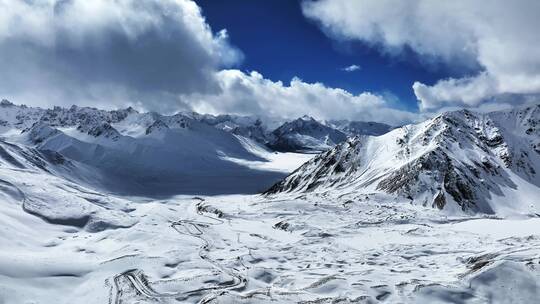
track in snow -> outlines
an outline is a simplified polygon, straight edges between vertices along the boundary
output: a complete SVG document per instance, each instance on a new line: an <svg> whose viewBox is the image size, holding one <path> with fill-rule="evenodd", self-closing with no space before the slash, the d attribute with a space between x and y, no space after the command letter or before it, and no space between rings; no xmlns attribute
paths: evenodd
<svg viewBox="0 0 540 304"><path fill-rule="evenodd" d="M119 304L123 303L122 298L123 293L121 287L123 281L127 281L136 292L141 295L148 298L154 299L173 298L179 300L185 299L191 295L208 291L210 293L202 297L199 303L208 303L212 300L219 294L225 291L243 288L247 284L247 279L234 270L227 269L209 257L209 254L213 246L209 239L204 237L204 229L210 226L224 224L223 220L205 215L200 210L196 210L198 215L209 219L210 221L180 220L172 223L171 227L181 234L197 238L202 242L199 252L199 257L204 261L209 263L215 268L233 278L232 281L214 286L201 288L185 292L169 293L163 293L155 291L147 280L143 270L139 269L131 269L113 277L113 286L109 303ZM205 200L201 198L197 206Z"/></svg>

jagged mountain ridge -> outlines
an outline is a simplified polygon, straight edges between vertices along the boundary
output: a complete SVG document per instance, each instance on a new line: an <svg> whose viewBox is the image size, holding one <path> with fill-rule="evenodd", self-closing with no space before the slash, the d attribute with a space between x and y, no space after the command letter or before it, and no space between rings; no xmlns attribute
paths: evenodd
<svg viewBox="0 0 540 304"><path fill-rule="evenodd" d="M369 135L376 136L381 135L387 133L395 128L384 123L372 122L357 121L341 120L330 120L325 122L326 125L336 129L350 136L361 135Z"/></svg>
<svg viewBox="0 0 540 304"><path fill-rule="evenodd" d="M327 150L339 143L343 142L348 136L363 135L381 135L392 129L389 125L372 122L349 121L345 120L320 122L308 116L289 121L252 116L199 114L194 112L182 112L172 115L162 115L154 112L146 113L140 113L130 107L124 109L107 111L94 108L74 106L69 108L55 107L47 109L15 105L4 99L0 104L0 130L6 130L12 128L23 130L28 129L36 123L46 124L56 128L76 126L79 131L94 136L105 135L111 138L117 138L121 135L131 136L144 134L148 135L154 131L169 128L187 128L192 123L202 123L232 134L252 139L272 150L280 151L305 152L313 153ZM127 124L138 125L145 128L145 132L136 132L123 126Z"/></svg>
<svg viewBox="0 0 540 304"><path fill-rule="evenodd" d="M393 127L383 123L341 120L318 121L313 118L306 115L296 119L285 121L278 119L271 119L254 116L222 115L215 116L206 114L189 113L190 117L225 131L238 135L252 139L262 144L275 151L288 152L315 153L327 150L339 143L343 142L348 136L365 135L381 135L390 131Z"/></svg>
<svg viewBox="0 0 540 304"><path fill-rule="evenodd" d="M215 116L206 114L203 115L196 113L189 114L194 118L204 123L208 124L225 131L248 138L250 138L260 143L265 144L268 142L270 134L269 130L274 123L273 121L265 122L260 117L252 116L246 116L230 115L228 114Z"/></svg>
<svg viewBox="0 0 540 304"><path fill-rule="evenodd" d="M518 209L525 212L538 213L540 190L540 104L535 106L482 114L465 110L444 113L420 124L403 126L379 137L363 136L352 138L306 163L285 179L267 190L266 194L293 192L374 193L379 192L388 193L415 203L452 211L495 213Z"/></svg>
<svg viewBox="0 0 540 304"><path fill-rule="evenodd" d="M278 151L309 152L320 152L325 151L346 140L347 137L361 135L380 135L386 133L393 128L386 124L371 122L349 121L345 120L320 122L307 115L300 118L284 123L272 132L270 139L267 145L271 148Z"/></svg>

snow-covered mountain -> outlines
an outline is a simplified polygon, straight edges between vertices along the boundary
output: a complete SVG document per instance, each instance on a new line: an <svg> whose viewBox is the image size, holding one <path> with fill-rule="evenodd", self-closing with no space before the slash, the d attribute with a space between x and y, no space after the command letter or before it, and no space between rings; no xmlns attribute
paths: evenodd
<svg viewBox="0 0 540 304"><path fill-rule="evenodd" d="M498 213L511 212L540 213L540 105L484 114L464 110L445 113L419 124L401 127L381 136L361 136L352 138L330 150L317 156L302 166L285 179L269 189L266 193L271 194L286 192L320 192L370 194L375 193L388 193L416 204L428 205L451 212L459 210L469 212Z"/></svg>
<svg viewBox="0 0 540 304"><path fill-rule="evenodd" d="M273 149L280 151L313 151L317 152L324 151L343 141L347 138L346 134L338 130L325 125L311 117L307 116L304 116L295 120L285 123L272 132L273 137L268 145Z"/></svg>
<svg viewBox="0 0 540 304"><path fill-rule="evenodd" d="M140 113L131 108L110 111L81 107L42 109L16 105L4 100L0 105L0 135L6 143L32 149L41 153L56 153L73 163L73 170L59 174L62 178L77 179L95 188L116 193L147 196L198 193L209 194L259 192L286 175L282 169L268 168L263 165L276 157L262 145L250 139L256 137L256 133L244 134L237 130L228 130L209 122L209 116L181 113L169 116L156 113ZM248 130L249 122L244 122L242 130ZM226 121L222 118L214 117L215 120ZM259 125L254 121L255 128Z"/></svg>
<svg viewBox="0 0 540 304"><path fill-rule="evenodd" d="M365 135L381 135L390 131L393 127L383 123L358 121L340 120L318 121L311 117L305 116L292 120L286 120L266 117L230 115L229 114L219 115L200 114L193 112L187 113L182 114L196 120L230 133L251 139L275 151L280 151L308 153L315 153L328 150L337 144L343 142L348 136Z"/></svg>
<svg viewBox="0 0 540 304"><path fill-rule="evenodd" d="M290 151L314 153L325 151L346 140L347 137L361 135L381 135L390 131L392 127L382 123L341 120L328 121L320 122L309 116L303 116L303 117L290 121L285 122L268 136L268 141L267 145L272 149L279 151Z"/></svg>
<svg viewBox="0 0 540 304"><path fill-rule="evenodd" d="M288 152L315 153L327 150L344 141L348 136L365 135L381 135L390 131L393 127L383 123L341 120L318 121L311 117L305 116L292 120L272 119L255 116L221 115L214 116L206 114L202 115L197 113L182 113L185 115L199 121L230 133L251 139L275 151Z"/></svg>

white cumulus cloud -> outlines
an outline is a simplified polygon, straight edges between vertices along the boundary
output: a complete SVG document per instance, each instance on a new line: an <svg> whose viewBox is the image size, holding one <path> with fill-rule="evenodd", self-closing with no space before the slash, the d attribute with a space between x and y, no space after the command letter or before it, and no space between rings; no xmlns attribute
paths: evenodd
<svg viewBox="0 0 540 304"><path fill-rule="evenodd" d="M459 79L443 79L432 85L414 83L414 91L420 103L420 108L425 111L433 111L446 107L480 107L487 103L500 101L503 96L540 94L540 36L538 32L540 25L540 2L533 0L520 0L514 1L494 0L490 1L470 0L441 1L421 0L402 1L398 0L320 0L303 2L303 12L307 17L317 20L328 34L338 39L359 40L372 44L390 54L398 53L406 47L410 48L429 62L438 61L447 65L472 66L480 66L478 74ZM515 100L520 101L525 99L518 96Z"/></svg>
<svg viewBox="0 0 540 304"><path fill-rule="evenodd" d="M352 72L357 71L361 69L361 66L354 64L351 65L343 68L342 69L342 70L348 72Z"/></svg>
<svg viewBox="0 0 540 304"><path fill-rule="evenodd" d="M195 2L188 0L165 0L161 1L143 0L35 0L31 1L9 0L0 0L0 96L35 105L67 104L104 105L119 105L129 100L142 102L150 107L174 107L180 93L213 91L218 88L213 74L222 67L231 65L241 60L242 54L228 43L227 33L224 29L214 35Z"/></svg>
<svg viewBox="0 0 540 304"><path fill-rule="evenodd" d="M361 93L356 95L342 89L328 87L321 83L307 83L297 78L292 79L288 85L280 81L275 82L265 78L258 72L245 73L235 69L221 70L216 75L220 89L217 94L191 94L183 96L184 102L193 106L194 111L206 113L220 113L257 114L265 116L288 118L296 118L306 114L319 119L350 119L385 122L395 125L417 119L417 114L393 109L383 96L367 92Z"/></svg>

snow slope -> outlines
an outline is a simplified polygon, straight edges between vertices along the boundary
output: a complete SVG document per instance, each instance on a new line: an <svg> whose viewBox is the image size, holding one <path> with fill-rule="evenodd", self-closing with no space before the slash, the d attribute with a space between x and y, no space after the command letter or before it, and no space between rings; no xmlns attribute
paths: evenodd
<svg viewBox="0 0 540 304"><path fill-rule="evenodd" d="M383 192L412 203L435 207L450 212L477 212L503 214L513 213L540 214L540 105L535 106L485 114L474 113L466 110L445 113L419 124L403 126L379 137L363 136L350 139L331 150L317 156L270 189L265 193L270 194L288 192L331 192L336 195L353 194L358 195Z"/></svg>
<svg viewBox="0 0 540 304"><path fill-rule="evenodd" d="M100 178L99 174L93 176L91 171L84 172L84 177L77 176L88 168L81 167L53 151L42 151L5 142L0 140L0 194L3 198L1 208L14 212L20 208L29 214L35 215L50 223L74 226L87 229L89 231L98 231L111 228L130 227L137 221L125 212L131 209L126 201L105 196L80 185L86 177ZM61 177L70 176L69 180Z"/></svg>

